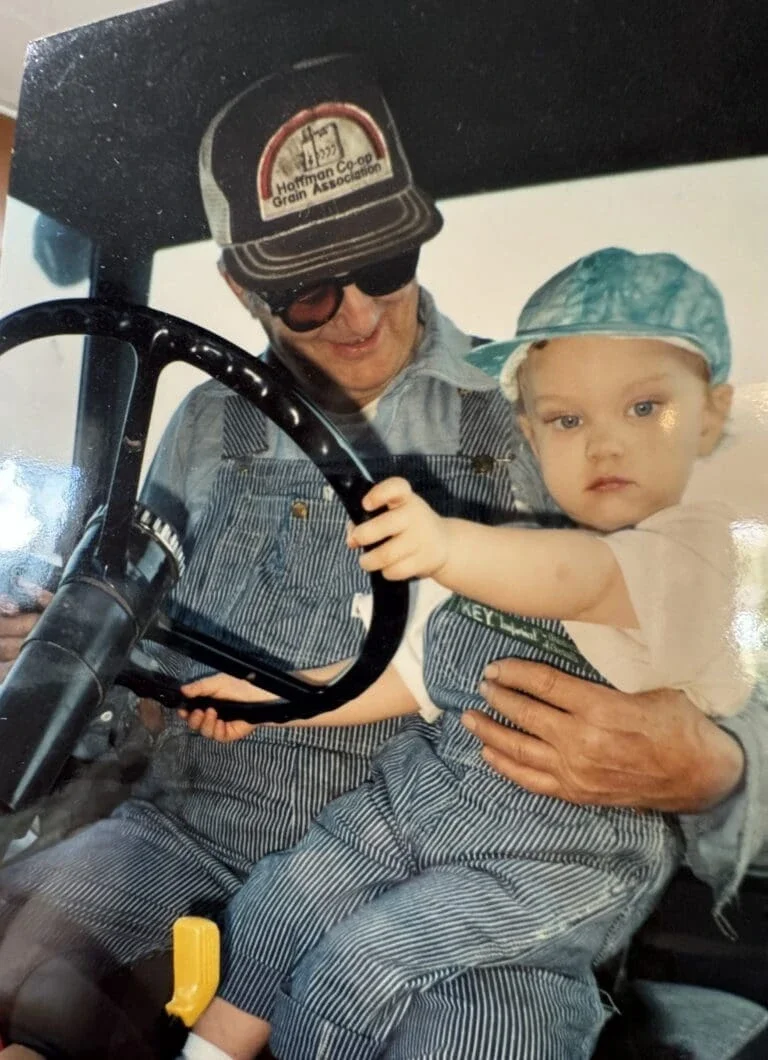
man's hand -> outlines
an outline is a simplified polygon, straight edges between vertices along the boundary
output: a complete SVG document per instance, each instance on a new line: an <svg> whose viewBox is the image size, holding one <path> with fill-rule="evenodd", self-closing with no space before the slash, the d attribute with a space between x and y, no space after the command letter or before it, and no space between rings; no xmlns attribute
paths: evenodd
<svg viewBox="0 0 768 1060"><path fill-rule="evenodd" d="M53 597L51 593L36 586L28 587L29 594L34 601L35 610L22 612L12 598L0 594L0 682L4 679L19 654L23 642L39 620L41 613Z"/></svg>
<svg viewBox="0 0 768 1060"><path fill-rule="evenodd" d="M621 806L678 813L705 812L729 796L739 786L744 770L744 754L738 742L706 716L679 691L663 690L631 695L578 679L543 664L507 659L490 664L480 689L488 703L522 731L511 729L478 712L466 712L464 722L483 743L483 758L497 771L531 791L582 804Z"/></svg>
<svg viewBox="0 0 768 1060"><path fill-rule="evenodd" d="M448 521L442 518L422 499L414 493L406 479L392 477L374 486L364 497L362 503L367 512L385 508L389 510L352 528L348 535L348 545L353 548L383 543L360 556L360 566L367 572L381 570L385 579L392 580L434 576L445 563L449 552L449 536Z"/></svg>

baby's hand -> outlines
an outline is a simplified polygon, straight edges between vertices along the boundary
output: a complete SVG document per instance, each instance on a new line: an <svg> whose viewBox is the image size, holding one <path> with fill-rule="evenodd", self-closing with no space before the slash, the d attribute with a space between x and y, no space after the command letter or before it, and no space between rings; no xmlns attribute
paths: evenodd
<svg viewBox="0 0 768 1060"><path fill-rule="evenodd" d="M203 696L216 699L223 699L241 702L264 702L273 700L277 697L245 681L222 673L211 675L185 685L181 689L184 695L191 699ZM224 721L219 718L214 708L206 709L178 710L178 715L186 720L189 728L219 742L232 742L246 736L255 729L257 725L240 720Z"/></svg>
<svg viewBox="0 0 768 1060"><path fill-rule="evenodd" d="M374 486L363 499L362 504L366 511L374 511L385 506L388 510L368 521L353 527L348 534L348 545L352 548L381 543L375 548L360 555L360 566L367 571L381 570L387 580L402 580L414 577L436 576L448 557L449 543L447 521L434 512L428 504L413 492L409 483L402 478L392 477Z"/></svg>

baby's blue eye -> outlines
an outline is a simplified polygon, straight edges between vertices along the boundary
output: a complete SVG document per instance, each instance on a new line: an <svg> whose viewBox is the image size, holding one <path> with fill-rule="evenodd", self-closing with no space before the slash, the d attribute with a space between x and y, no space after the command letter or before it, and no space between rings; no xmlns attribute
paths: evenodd
<svg viewBox="0 0 768 1060"><path fill-rule="evenodd" d="M652 414L656 403L650 400L643 400L645 401L636 402L633 406L633 411L636 416L641 417L646 417Z"/></svg>
<svg viewBox="0 0 768 1060"><path fill-rule="evenodd" d="M581 417L574 414L569 414L558 417L554 422L559 429L566 430L570 430L579 426L581 422Z"/></svg>

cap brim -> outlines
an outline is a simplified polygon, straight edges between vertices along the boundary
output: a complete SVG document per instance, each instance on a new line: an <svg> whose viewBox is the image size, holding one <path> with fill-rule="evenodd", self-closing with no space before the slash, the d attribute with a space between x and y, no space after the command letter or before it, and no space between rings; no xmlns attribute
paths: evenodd
<svg viewBox="0 0 768 1060"><path fill-rule="evenodd" d="M345 274L353 270L416 248L436 235L443 226L443 218L433 203L412 185L401 193L326 220L317 220L272 237L223 248L223 259L229 273L236 282L248 288L269 291Z"/></svg>
<svg viewBox="0 0 768 1060"><path fill-rule="evenodd" d="M536 342L591 334L620 339L646 338L662 340L681 347L701 356L711 371L709 357L701 346L688 337L670 329L656 328L629 329L619 332L616 328L584 327L576 329L562 327L536 330L516 339L491 342L475 348L466 357L467 362L479 368L488 375L497 379L506 397L513 402L518 399L517 371L527 355L529 348ZM710 382L721 382L721 379L713 377Z"/></svg>
<svg viewBox="0 0 768 1060"><path fill-rule="evenodd" d="M488 375L494 378L499 378L504 365L510 356L522 346L529 346L531 339L523 340L506 340L490 342L474 348L465 358L467 362L480 369Z"/></svg>
<svg viewBox="0 0 768 1060"><path fill-rule="evenodd" d="M527 338L520 340L505 340L487 343L472 350L466 357L467 362L480 369L488 375L499 380L501 388L508 400L515 402L519 395L516 376L521 362L525 359L529 347L534 339Z"/></svg>

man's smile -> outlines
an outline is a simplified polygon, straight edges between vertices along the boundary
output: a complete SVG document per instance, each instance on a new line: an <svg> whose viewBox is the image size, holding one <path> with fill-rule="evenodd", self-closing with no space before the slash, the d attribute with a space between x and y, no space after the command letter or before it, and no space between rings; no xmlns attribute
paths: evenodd
<svg viewBox="0 0 768 1060"><path fill-rule="evenodd" d="M336 355L354 359L371 352L377 345L382 333L382 326L380 322L369 335L362 337L345 341L326 340Z"/></svg>

